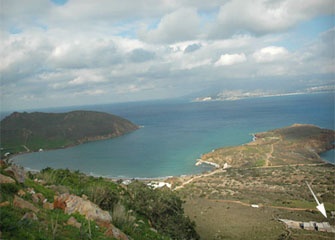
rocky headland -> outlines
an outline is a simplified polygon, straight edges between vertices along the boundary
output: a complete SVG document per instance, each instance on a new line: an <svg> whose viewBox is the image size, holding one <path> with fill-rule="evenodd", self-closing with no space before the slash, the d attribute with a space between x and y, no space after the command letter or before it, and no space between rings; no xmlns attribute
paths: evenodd
<svg viewBox="0 0 335 240"><path fill-rule="evenodd" d="M51 113L35 112L31 113L23 112L24 113L15 112L5 118L1 122L1 156L7 153L14 153L34 151L67 147L91 141L95 141L117 137L138 129L139 127L128 120L111 114L101 112L89 111L73 111L66 113Z"/></svg>
<svg viewBox="0 0 335 240"><path fill-rule="evenodd" d="M323 129L313 125L303 124L294 124L292 126L254 134L254 141L240 146L218 148L209 153L202 155L201 160L205 162L211 162L222 167L227 164L233 167L256 167L295 164L318 163L323 161L319 154L329 150L334 149L335 131L327 129Z"/></svg>

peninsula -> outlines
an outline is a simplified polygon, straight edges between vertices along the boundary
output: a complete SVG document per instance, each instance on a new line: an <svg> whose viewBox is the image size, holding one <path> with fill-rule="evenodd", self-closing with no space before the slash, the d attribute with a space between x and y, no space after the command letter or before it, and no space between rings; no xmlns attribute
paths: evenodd
<svg viewBox="0 0 335 240"><path fill-rule="evenodd" d="M260 133L254 134L254 141L241 146L227 147L216 149L209 153L204 154L201 158L201 161L206 162L210 162L222 167L226 164L235 167L254 167L284 165L295 164L318 163L323 162L319 155L320 153L325 152L334 148L335 133L333 130L323 129L313 125L303 124L295 124L291 126Z"/></svg>
<svg viewBox="0 0 335 240"><path fill-rule="evenodd" d="M218 148L209 153L204 154L199 162L213 163L216 167L213 171L199 175L181 177L170 179L174 191L178 192L184 201L185 212L196 224L196 229L202 239L334 239L335 221L334 182L335 166L322 160L319 154L334 148L335 131L324 129L312 125L300 124L295 124L288 127L255 134L252 142L239 146ZM310 183L320 202L324 203L328 218L324 217L316 208L317 204L305 182ZM292 223L296 222L314 226L329 226L329 228L299 227L292 229L290 225L283 223L283 218L287 222Z"/></svg>
<svg viewBox="0 0 335 240"><path fill-rule="evenodd" d="M7 153L15 153L33 151L41 151L45 149L53 149L67 147L91 141L107 139L120 136L140 128L138 126L127 120L118 116L106 113L93 111L73 111L65 113L51 113L35 112L31 113L23 112L24 113L15 112L5 118L1 122L1 156Z"/></svg>

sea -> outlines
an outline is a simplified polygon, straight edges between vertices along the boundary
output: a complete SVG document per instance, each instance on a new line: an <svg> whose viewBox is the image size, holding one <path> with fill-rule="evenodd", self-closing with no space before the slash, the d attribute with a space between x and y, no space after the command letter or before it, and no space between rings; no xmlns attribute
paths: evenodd
<svg viewBox="0 0 335 240"><path fill-rule="evenodd" d="M138 130L117 138L87 143L69 148L30 153L15 156L11 159L16 163L31 170L40 170L47 167L56 168L66 168L72 170L79 170L87 174L112 178L155 178L196 174L211 170L211 166L207 165L195 166L196 161L204 154L220 147L239 145L252 141L252 134L292 125L296 123L313 124L323 128L334 129L334 93L321 93L317 94L304 94L285 96L265 97L244 99L229 101L193 102L182 100L169 100L110 104L48 109L44 109L45 112L64 112L74 110L90 110L108 112L125 118L140 126ZM326 160L335 163L333 150L321 155Z"/></svg>

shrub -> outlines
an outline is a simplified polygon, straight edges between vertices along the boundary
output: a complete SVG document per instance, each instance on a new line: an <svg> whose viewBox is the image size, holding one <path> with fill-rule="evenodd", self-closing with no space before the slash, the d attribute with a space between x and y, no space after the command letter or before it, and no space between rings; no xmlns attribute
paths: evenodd
<svg viewBox="0 0 335 240"><path fill-rule="evenodd" d="M134 182L127 187L131 197L128 202L129 206L133 207L135 211L147 217L155 228L159 231L167 235L173 239L199 239L199 235L195 231L195 226L194 222L191 222L189 218L184 215L184 211L182 207L182 200L173 192L168 189L157 189L155 190L148 187L144 184L140 182Z"/></svg>

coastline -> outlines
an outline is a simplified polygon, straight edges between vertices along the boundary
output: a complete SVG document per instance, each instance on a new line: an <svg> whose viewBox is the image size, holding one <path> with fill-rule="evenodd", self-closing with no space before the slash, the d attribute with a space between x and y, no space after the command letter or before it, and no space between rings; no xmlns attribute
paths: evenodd
<svg viewBox="0 0 335 240"><path fill-rule="evenodd" d="M92 172L86 172L79 170L83 173L88 176L92 176L97 178L101 177L108 180L112 181L129 180L135 180L147 182L150 181L165 181L169 179L178 178L182 179L187 178L198 176L202 176L215 171L219 169L223 169L223 170L227 168L232 167L226 163L222 167L221 165L207 160L197 159L195 166L199 166L203 164L209 165L212 168L202 173L194 173L178 175L173 175L153 177L137 177L119 176L115 176L103 175ZM16 156L31 153L37 153L38 151L34 152L30 151L31 152L24 152L13 155L8 158L8 161L20 166L24 168L28 172L40 172L40 170L30 168L21 166L20 164L15 162L13 158ZM334 151L334 149L331 149L318 154L319 158L323 163L328 164L335 165L335 163L321 157L321 155L329 151ZM249 143L255 142L256 138L256 134L252 134L253 138ZM48 149L44 151L58 150L56 149ZM71 171L76 171L75 169ZM77 144L80 145L82 144Z"/></svg>

